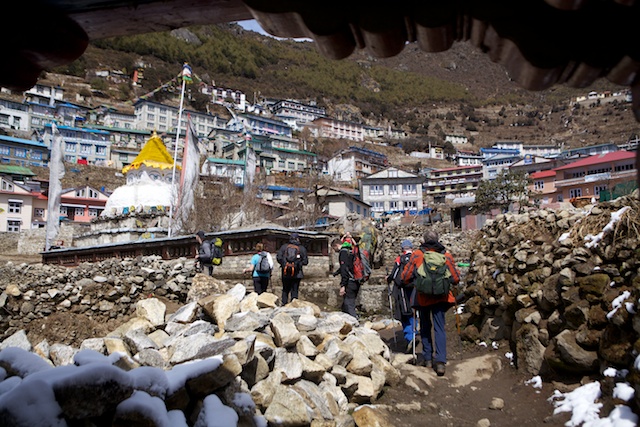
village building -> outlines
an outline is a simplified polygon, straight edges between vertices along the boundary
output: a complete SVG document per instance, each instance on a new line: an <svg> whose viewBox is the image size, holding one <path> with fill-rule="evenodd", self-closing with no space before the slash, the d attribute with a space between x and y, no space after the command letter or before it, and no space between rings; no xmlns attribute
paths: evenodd
<svg viewBox="0 0 640 427"><path fill-rule="evenodd" d="M210 176L220 179L224 179L236 185L244 185L245 167L245 162L242 160L233 160L220 158L208 157L204 162L201 169L201 175Z"/></svg>
<svg viewBox="0 0 640 427"><path fill-rule="evenodd" d="M407 212L411 214L416 214L423 210L423 185L424 178L417 175L399 169L394 167L389 167L378 172L366 177L360 179L360 193L363 202L371 206L371 216L378 218L382 216L384 212Z"/></svg>
<svg viewBox="0 0 640 427"><path fill-rule="evenodd" d="M106 165L110 155L110 149L109 132L95 129L70 127L68 126L56 126L62 138L62 148L64 155L64 162L71 163L102 165ZM53 137L52 130L52 126L50 123L45 125L43 139L46 145L50 149Z"/></svg>
<svg viewBox="0 0 640 427"><path fill-rule="evenodd" d="M590 201L597 201L603 192L612 190L616 185L628 182L634 184L637 172L635 165L637 152L618 151L605 154L593 155L553 169L549 171L538 172L531 175L532 182L530 190L540 193L542 205L549 205L555 203L567 201L572 202L582 199Z"/></svg>
<svg viewBox="0 0 640 427"><path fill-rule="evenodd" d="M17 233L23 230L35 227L40 223L46 221L46 197L41 197L40 193L32 191L32 188L18 181L13 179L8 175L1 174L0 177L0 232L10 232Z"/></svg>
<svg viewBox="0 0 640 427"><path fill-rule="evenodd" d="M356 187L358 179L364 178L381 170L387 166L388 162L387 157L383 154L367 149L352 146L340 151L327 161L327 174L332 177L335 181L342 183L350 183Z"/></svg>
<svg viewBox="0 0 640 427"><path fill-rule="evenodd" d="M443 203L448 200L452 200L456 198L474 196L477 189L482 178L482 166L470 166L436 169L430 171L425 183L425 192L428 200L434 203Z"/></svg>
<svg viewBox="0 0 640 427"><path fill-rule="evenodd" d="M72 221L78 223L89 223L93 220L101 215L107 202L108 196L102 189L99 190L89 186L80 187L62 190L59 215L61 220Z"/></svg>
<svg viewBox="0 0 640 427"><path fill-rule="evenodd" d="M22 131L25 132L29 130L29 115L28 106L23 103L17 102L7 99L0 98L0 128Z"/></svg>
<svg viewBox="0 0 640 427"><path fill-rule="evenodd" d="M314 136L320 138L345 139L355 141L364 141L364 126L361 124L351 122L347 122L327 117L322 117L316 119L309 123L308 127Z"/></svg>
<svg viewBox="0 0 640 427"><path fill-rule="evenodd" d="M136 129L141 130L172 133L175 135L178 124L179 108L146 100L140 100L134 103L136 120ZM216 128L223 126L222 120L217 116L208 113L204 113L188 110L183 110L181 120L180 128L183 133L186 128L188 115L190 116L197 134L201 137L207 136Z"/></svg>
<svg viewBox="0 0 640 427"><path fill-rule="evenodd" d="M32 166L46 166L49 161L49 148L43 143L38 141L22 139L4 135L0 135L0 163L4 165L17 165L25 167Z"/></svg>

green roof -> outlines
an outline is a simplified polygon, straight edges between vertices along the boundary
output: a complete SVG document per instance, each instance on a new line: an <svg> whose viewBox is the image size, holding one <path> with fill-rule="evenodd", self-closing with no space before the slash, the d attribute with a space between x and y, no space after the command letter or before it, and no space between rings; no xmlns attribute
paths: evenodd
<svg viewBox="0 0 640 427"><path fill-rule="evenodd" d="M0 173L3 174L15 175L28 176L35 176L37 175L28 168L20 166L12 165L0 165Z"/></svg>

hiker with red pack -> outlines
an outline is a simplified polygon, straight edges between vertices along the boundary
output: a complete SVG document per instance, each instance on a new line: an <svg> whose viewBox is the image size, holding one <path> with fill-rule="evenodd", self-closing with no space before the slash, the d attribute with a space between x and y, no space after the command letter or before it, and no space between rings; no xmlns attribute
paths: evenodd
<svg viewBox="0 0 640 427"><path fill-rule="evenodd" d="M298 299L300 281L304 277L303 272L303 266L308 264L307 249L301 244L298 233L291 233L289 242L282 245L278 251L276 258L281 267L282 287L283 285L282 296L282 305L286 305L291 300Z"/></svg>
<svg viewBox="0 0 640 427"><path fill-rule="evenodd" d="M353 262L354 258L352 241L343 239L337 239L332 242L332 249L338 253L338 261L339 265L338 269L334 274L340 276L340 287L339 294L344 299L341 307L342 311L358 319L355 307L356 305L356 299L361 285L354 279L353 270Z"/></svg>
<svg viewBox="0 0 640 427"><path fill-rule="evenodd" d="M459 283L460 276L455 266L453 257L439 241L438 233L429 229L424 235L424 240L419 249L414 251L402 274L403 280L413 280L415 290L411 305L419 312L420 324L420 334L422 342L422 366L433 367L438 376L444 376L447 358L446 347L445 312L456 303L451 288Z"/></svg>

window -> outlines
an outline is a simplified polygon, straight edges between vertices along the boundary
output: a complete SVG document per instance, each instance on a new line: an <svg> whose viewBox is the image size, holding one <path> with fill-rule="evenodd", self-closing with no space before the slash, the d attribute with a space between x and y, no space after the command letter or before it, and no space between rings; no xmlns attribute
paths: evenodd
<svg viewBox="0 0 640 427"><path fill-rule="evenodd" d="M356 205L356 210L357 214L360 214L361 212L361 207L360 205Z"/></svg>
<svg viewBox="0 0 640 427"><path fill-rule="evenodd" d="M370 195L382 195L384 194L383 187L382 185L371 185L370 188Z"/></svg>
<svg viewBox="0 0 640 427"><path fill-rule="evenodd" d="M84 214L84 208L80 208L76 207L74 210L74 216L83 216Z"/></svg>
<svg viewBox="0 0 640 427"><path fill-rule="evenodd" d="M147 120L155 120L155 115L153 114L149 114L148 112L147 116Z"/></svg>
<svg viewBox="0 0 640 427"><path fill-rule="evenodd" d="M535 181L534 184L534 190L538 191L544 189L544 181Z"/></svg>
<svg viewBox="0 0 640 427"><path fill-rule="evenodd" d="M26 149L22 148L16 148L15 151L15 157L24 158L28 157L27 156L27 152Z"/></svg>
<svg viewBox="0 0 640 427"><path fill-rule="evenodd" d="M569 193L569 197L572 198L581 197L582 195L581 187L576 189L570 189Z"/></svg>
<svg viewBox="0 0 640 427"><path fill-rule="evenodd" d="M38 151L34 151L33 153L32 151L31 158L34 160L42 160L42 152Z"/></svg>
<svg viewBox="0 0 640 427"><path fill-rule="evenodd" d="M64 157L64 161L66 162L73 163L75 162L75 156L69 155L65 155Z"/></svg>
<svg viewBox="0 0 640 427"><path fill-rule="evenodd" d="M120 153L119 156L119 160L122 161L128 161L128 154L124 153Z"/></svg>
<svg viewBox="0 0 640 427"><path fill-rule="evenodd" d="M417 194L416 184L404 184L403 187L402 191L404 195L411 194Z"/></svg>
<svg viewBox="0 0 640 427"><path fill-rule="evenodd" d="M21 221L17 220L8 220L7 223L7 231L10 232L20 232L20 227Z"/></svg>
<svg viewBox="0 0 640 427"><path fill-rule="evenodd" d="M287 162L287 169L292 170L296 169L295 168L295 163L293 162Z"/></svg>
<svg viewBox="0 0 640 427"><path fill-rule="evenodd" d="M396 170L389 170L389 177L392 178L397 178L398 176L398 171Z"/></svg>
<svg viewBox="0 0 640 427"><path fill-rule="evenodd" d="M81 144L81 153L84 154L90 154L91 152L91 145L85 144Z"/></svg>
<svg viewBox="0 0 640 427"><path fill-rule="evenodd" d="M167 119L166 116L160 116L159 118L159 122L162 123L166 123Z"/></svg>
<svg viewBox="0 0 640 427"><path fill-rule="evenodd" d="M278 168L283 169L285 168L285 161L283 160L279 160L278 163Z"/></svg>
<svg viewBox="0 0 640 427"><path fill-rule="evenodd" d="M354 208L353 202L351 201L349 201L347 205L348 206L348 210L349 212L353 212Z"/></svg>
<svg viewBox="0 0 640 427"><path fill-rule="evenodd" d="M96 154L101 155L105 155L106 153L106 147L104 146L96 146Z"/></svg>
<svg viewBox="0 0 640 427"><path fill-rule="evenodd" d="M0 155L10 155L10 148L6 146L0 146Z"/></svg>
<svg viewBox="0 0 640 427"><path fill-rule="evenodd" d="M97 217L98 215L98 210L96 209L92 209L90 208L88 212L90 217Z"/></svg>
<svg viewBox="0 0 640 427"><path fill-rule="evenodd" d="M0 124L3 125L9 125L9 115L1 114L0 115Z"/></svg>
<svg viewBox="0 0 640 427"><path fill-rule="evenodd" d="M88 189L88 197L91 198L98 198L98 192L92 189Z"/></svg>
<svg viewBox="0 0 640 427"><path fill-rule="evenodd" d="M398 201L390 201L390 210L398 210Z"/></svg>
<svg viewBox="0 0 640 427"><path fill-rule="evenodd" d="M383 212L384 210L384 202L373 202L371 208L372 212Z"/></svg>
<svg viewBox="0 0 640 427"><path fill-rule="evenodd" d="M13 184L3 180L2 183L2 190L7 191L13 191Z"/></svg>
<svg viewBox="0 0 640 427"><path fill-rule="evenodd" d="M22 202L16 201L9 201L8 206L8 212L11 213L21 213Z"/></svg>
<svg viewBox="0 0 640 427"><path fill-rule="evenodd" d="M60 209L60 215L67 216L67 207L63 206L61 206Z"/></svg>
<svg viewBox="0 0 640 427"><path fill-rule="evenodd" d="M398 185L394 184L390 185L389 186L389 194L392 195L398 195Z"/></svg>
<svg viewBox="0 0 640 427"><path fill-rule="evenodd" d="M558 202L563 202L563 196L562 194L558 194L557 199Z"/></svg>
<svg viewBox="0 0 640 427"><path fill-rule="evenodd" d="M76 190L75 195L77 196L75 197L84 198L85 196L85 190L84 188L82 189Z"/></svg>
<svg viewBox="0 0 640 427"><path fill-rule="evenodd" d="M66 142L65 145L65 151L68 152L75 152L76 150L76 145L77 144L73 143Z"/></svg>
<svg viewBox="0 0 640 427"><path fill-rule="evenodd" d="M607 190L607 186L605 185L596 185L594 188L594 194L595 196L599 196L602 191L606 191Z"/></svg>
<svg viewBox="0 0 640 427"><path fill-rule="evenodd" d="M415 201L404 201L403 204L404 209L409 209L409 210L413 209L417 209L417 201L413 200Z"/></svg>
<svg viewBox="0 0 640 427"><path fill-rule="evenodd" d="M43 218L44 216L45 211L44 208L35 208L34 211L34 217L39 218Z"/></svg>
<svg viewBox="0 0 640 427"><path fill-rule="evenodd" d="M281 199L281 191L275 190L273 192L273 198L274 200L278 200Z"/></svg>

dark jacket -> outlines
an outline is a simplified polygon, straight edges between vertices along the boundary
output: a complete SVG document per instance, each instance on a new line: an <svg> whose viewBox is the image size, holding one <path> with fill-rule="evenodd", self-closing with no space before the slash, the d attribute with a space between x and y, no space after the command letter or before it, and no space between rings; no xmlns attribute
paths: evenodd
<svg viewBox="0 0 640 427"><path fill-rule="evenodd" d="M347 286L348 281L353 279L353 255L352 251L348 248L344 247L340 249L338 258L339 266L338 270L341 278L340 283L340 287Z"/></svg>
<svg viewBox="0 0 640 427"><path fill-rule="evenodd" d="M297 245L299 249L300 257L296 265L296 271L295 278L300 279L304 278L303 271L303 266L308 264L307 251L305 247L301 245L300 240L292 238L289 242L281 246L277 253L276 258L281 267L281 272L283 271L286 263L285 256L286 249L289 244Z"/></svg>
<svg viewBox="0 0 640 427"><path fill-rule="evenodd" d="M403 316L412 315L411 302L412 295L414 291L413 284L402 285L400 278L401 271L411 255L411 251L404 253L396 258L393 269L387 278L387 282L394 284L390 294L395 302L394 307L394 319L401 320Z"/></svg>
<svg viewBox="0 0 640 427"><path fill-rule="evenodd" d="M211 264L212 255L210 242L206 240L204 240L200 245L198 249L198 260L203 264Z"/></svg>

